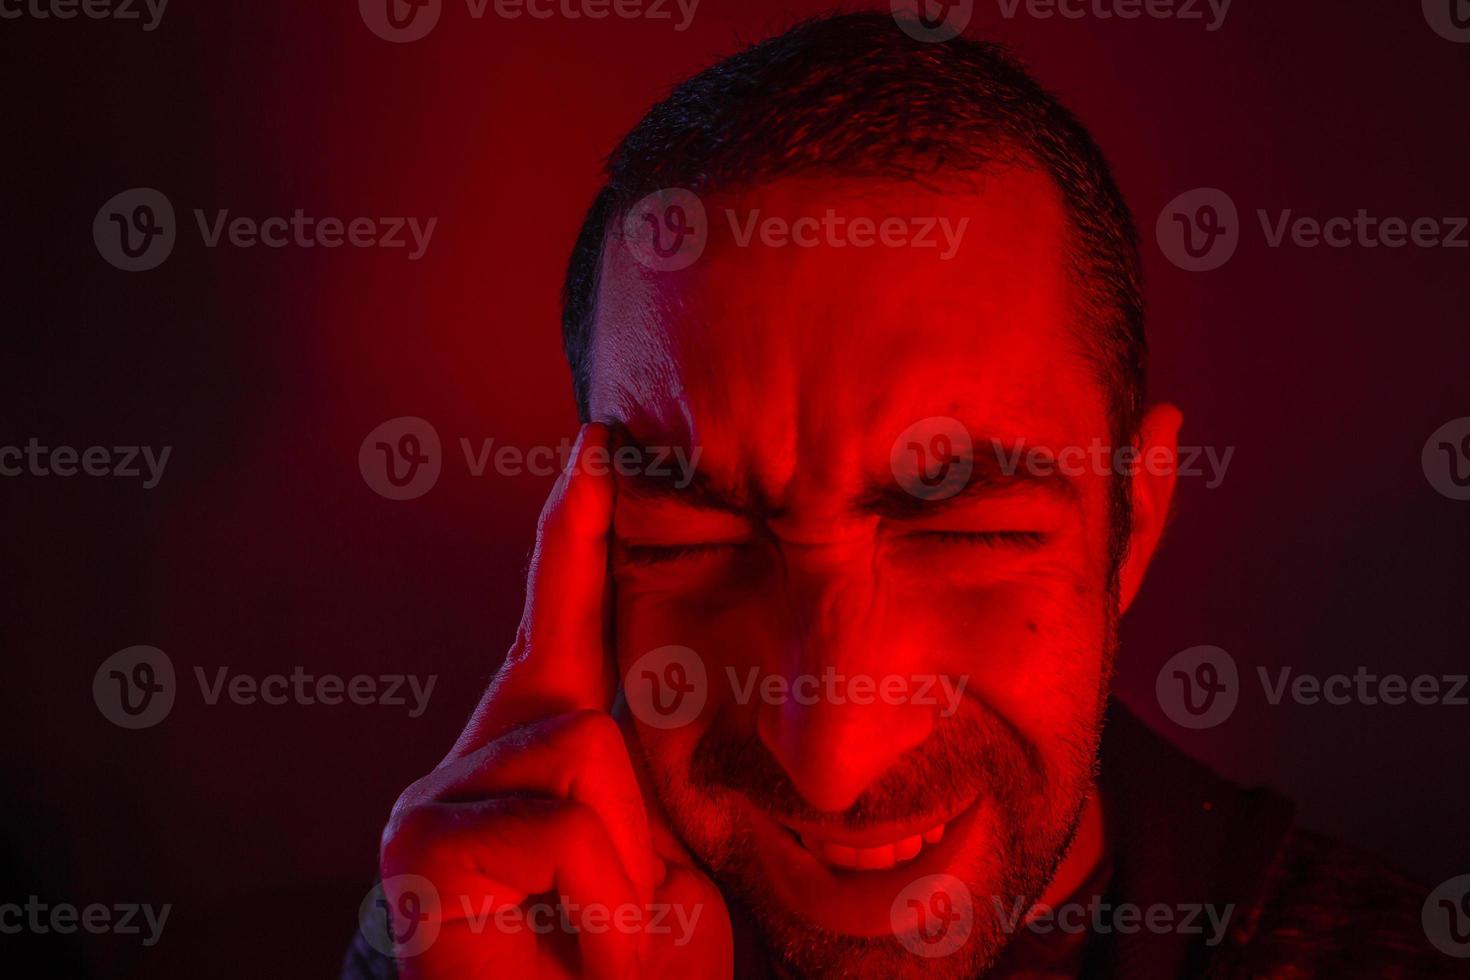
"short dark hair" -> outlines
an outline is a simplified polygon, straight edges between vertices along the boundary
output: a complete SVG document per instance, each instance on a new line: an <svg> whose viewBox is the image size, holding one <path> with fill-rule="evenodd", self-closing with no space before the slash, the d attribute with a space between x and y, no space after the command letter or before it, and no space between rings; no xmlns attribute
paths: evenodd
<svg viewBox="0 0 1470 980"><path fill-rule="evenodd" d="M679 85L629 132L606 162L607 181L590 207L570 259L563 289L563 338L581 418L588 421L589 357L599 270L606 231L644 196L662 188L683 187L698 193L749 187L788 175L816 173L910 178L1007 164L1043 169L1059 189L1072 232L1067 248L1087 352L1109 394L1110 423L1116 446L1132 440L1145 402L1147 352L1138 251L1132 219L1099 148L1072 114L1032 79L1002 45L957 37L937 44L914 39L885 13L840 13L807 21L717 63Z"/></svg>

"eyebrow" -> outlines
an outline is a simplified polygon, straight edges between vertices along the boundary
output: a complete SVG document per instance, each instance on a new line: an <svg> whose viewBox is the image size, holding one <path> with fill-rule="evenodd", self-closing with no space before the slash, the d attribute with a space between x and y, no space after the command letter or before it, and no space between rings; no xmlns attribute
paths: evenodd
<svg viewBox="0 0 1470 980"><path fill-rule="evenodd" d="M680 471L680 463L671 455L674 447L682 448L686 462L692 457L685 441L662 437L655 443L636 437L624 424L613 424L613 438L609 450L614 453L625 447L636 448L643 459L660 469L654 473L642 467L635 473L616 473L618 495L638 500L656 502L666 501L686 507L761 516L771 513L772 509L755 486L731 487L717 483L708 470L696 466L688 475ZM688 482L683 487L679 485L687 476Z"/></svg>
<svg viewBox="0 0 1470 980"><path fill-rule="evenodd" d="M619 496L642 501L666 501L693 508L724 511L754 516L771 513L772 509L763 505L753 494L716 485L707 472L695 468L687 485L679 487L680 474L676 471L668 474L651 473L642 470L631 474L617 474Z"/></svg>
<svg viewBox="0 0 1470 980"><path fill-rule="evenodd" d="M1027 493L1039 493L1071 503L1079 498L1080 490L1074 479L1056 468L1055 459L1050 452L1041 449L1044 468L1031 468L1027 461L1035 450L1017 449L998 439L975 439L973 451L961 459L970 463L971 472L963 486L951 495L935 499L917 495L893 477L873 484L860 494L856 506L861 513L896 519L930 516L977 500Z"/></svg>
<svg viewBox="0 0 1470 980"><path fill-rule="evenodd" d="M1040 493L1072 503L1081 495L1074 479L1056 469L1054 457L1044 451L1043 460L1052 465L1039 469L1028 467L1026 460L1034 450L1018 450L997 439L976 439L972 453L966 457L972 470L963 487L951 495L937 500L916 495L893 477L866 485L855 498L852 509L863 515L902 519L930 516L977 500L1026 493ZM715 482L708 471L696 468L687 486L678 486L679 472L619 474L619 494L639 500L672 502L685 507L729 512L756 518L780 516L783 511L766 500L758 487L747 485L732 487ZM653 451L637 440L625 435L620 444L635 446L652 457Z"/></svg>

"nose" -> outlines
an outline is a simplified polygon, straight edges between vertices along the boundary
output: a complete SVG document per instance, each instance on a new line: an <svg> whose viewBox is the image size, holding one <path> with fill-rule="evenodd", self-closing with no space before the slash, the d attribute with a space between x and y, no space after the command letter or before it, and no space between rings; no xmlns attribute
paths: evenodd
<svg viewBox="0 0 1470 980"><path fill-rule="evenodd" d="M911 690L906 674L901 689L895 680L885 688L884 679L909 668L901 638L892 631L870 555L854 554L849 547L786 547L783 607L786 646L781 667L786 683L786 697L761 701L757 725L761 739L787 773L799 794L816 810L838 813L846 810L906 753L924 742L934 728L934 710L893 692Z"/></svg>

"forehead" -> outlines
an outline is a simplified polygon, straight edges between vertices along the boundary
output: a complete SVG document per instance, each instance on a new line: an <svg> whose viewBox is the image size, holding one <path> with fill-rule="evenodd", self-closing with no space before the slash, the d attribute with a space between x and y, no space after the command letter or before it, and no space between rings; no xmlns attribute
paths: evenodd
<svg viewBox="0 0 1470 980"><path fill-rule="evenodd" d="M761 480L779 484L805 459L820 457L827 464L887 451L892 438L919 418L954 416L980 436L1077 439L1103 427L1106 402L1077 339L1067 256L1067 221L1053 182L1037 171L1007 169L932 186L887 179L791 179L702 200L710 233L702 254L686 268L668 272L647 268L616 226L605 243L590 356L589 407L594 418L624 422L643 442L667 439L704 448L707 466L762 470ZM887 239L860 232L889 222Z"/></svg>

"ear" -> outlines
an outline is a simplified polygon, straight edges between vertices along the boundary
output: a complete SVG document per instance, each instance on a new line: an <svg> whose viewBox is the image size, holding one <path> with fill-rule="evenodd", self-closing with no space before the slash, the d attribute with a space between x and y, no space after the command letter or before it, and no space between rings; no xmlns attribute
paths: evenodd
<svg viewBox="0 0 1470 980"><path fill-rule="evenodd" d="M1138 454L1131 462L1131 530L1127 555L1119 574L1120 614L1127 610L1136 596L1162 535L1169 516L1177 476L1177 437L1184 418L1179 409L1168 403L1150 407L1140 426L1137 445Z"/></svg>

